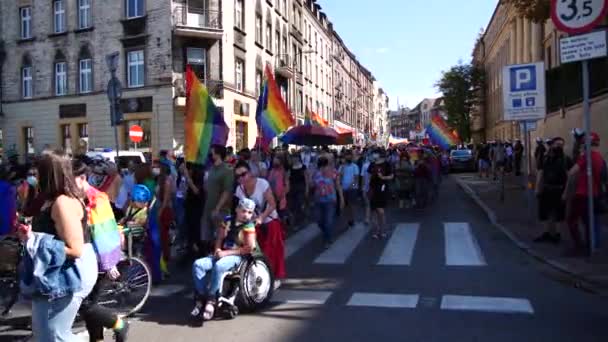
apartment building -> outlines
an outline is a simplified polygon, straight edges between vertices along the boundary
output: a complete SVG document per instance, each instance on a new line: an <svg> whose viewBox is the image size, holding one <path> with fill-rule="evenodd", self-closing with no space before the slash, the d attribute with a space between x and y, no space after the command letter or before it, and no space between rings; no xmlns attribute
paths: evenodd
<svg viewBox="0 0 608 342"><path fill-rule="evenodd" d="M385 138L385 135L387 135L389 123L388 117L389 109L389 98L384 90L378 83L374 81L373 86L375 90L374 93L374 105L372 119L372 130L377 136L377 140L381 140Z"/></svg>
<svg viewBox="0 0 608 342"><path fill-rule="evenodd" d="M307 106L333 124L335 112L345 116L347 125L354 128L362 126L363 116L370 117L374 93L373 76L360 65L338 36L327 16L315 0L114 0L56 0L52 1L20 0L0 2L0 128L4 148L13 147L24 157L35 154L48 147L63 147L73 153L81 153L91 148L114 147L114 131L110 124L110 113L106 90L110 75L105 57L114 51L120 55L117 74L122 84L121 110L125 120L118 128L120 148L155 153L162 149L179 149L184 140L185 90L184 73L188 64L206 86L230 128L228 145L240 148L253 146L257 135L255 114L266 65L270 66L288 106L301 123ZM144 140L136 145L128 139L128 130L133 124L144 128ZM341 89L348 95L340 100L341 110L336 109L336 95ZM337 88L335 69L339 69L340 79L345 88ZM356 98L370 98L368 105L354 103Z"/></svg>

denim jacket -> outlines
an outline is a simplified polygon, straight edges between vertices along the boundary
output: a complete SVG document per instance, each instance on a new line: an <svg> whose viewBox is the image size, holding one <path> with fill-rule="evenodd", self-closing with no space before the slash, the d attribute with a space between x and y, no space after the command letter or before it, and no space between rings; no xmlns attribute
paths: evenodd
<svg viewBox="0 0 608 342"><path fill-rule="evenodd" d="M52 235L44 233L33 233L33 236L27 241L25 254L21 264L21 281L20 285L22 294L31 297L45 297L51 300L69 295L81 289L81 280L80 273L74 260L66 258L65 249L65 243L57 239Z"/></svg>

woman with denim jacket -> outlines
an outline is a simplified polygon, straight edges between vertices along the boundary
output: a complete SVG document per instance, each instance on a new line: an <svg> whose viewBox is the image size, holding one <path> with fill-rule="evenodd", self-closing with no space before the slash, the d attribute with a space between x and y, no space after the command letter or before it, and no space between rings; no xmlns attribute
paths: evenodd
<svg viewBox="0 0 608 342"><path fill-rule="evenodd" d="M80 191L75 182L69 157L61 152L45 152L41 157L37 165L39 177L39 185L41 193L45 194L47 199L41 209L40 214L35 217L31 226L27 225L19 225L18 230L20 238L25 242L35 237L35 233L43 233L51 235L65 244L64 250L66 261L75 265L80 277L80 289L75 291L69 291L59 298L51 298L39 295L35 296L32 301L32 328L35 340L40 342L63 341L71 341L75 338L71 331L78 310L83 300L90 293L96 282L98 269L96 256L93 247L90 242L90 236L85 228L87 220L85 208L83 202L84 194Z"/></svg>

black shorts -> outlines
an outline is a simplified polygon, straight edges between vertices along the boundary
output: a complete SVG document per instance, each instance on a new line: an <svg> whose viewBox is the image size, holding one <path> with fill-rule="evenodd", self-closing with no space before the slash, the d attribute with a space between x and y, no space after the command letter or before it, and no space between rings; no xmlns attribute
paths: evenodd
<svg viewBox="0 0 608 342"><path fill-rule="evenodd" d="M565 205L561 198L562 197L563 189L558 188L556 189L544 189L542 193L538 196L538 209L539 221L546 221L553 220L556 222L563 222L565 219L565 214L566 210Z"/></svg>
<svg viewBox="0 0 608 342"><path fill-rule="evenodd" d="M355 205L357 202L359 198L358 195L359 194L357 189L348 189L343 192L345 203L347 205Z"/></svg>
<svg viewBox="0 0 608 342"><path fill-rule="evenodd" d="M385 191L384 192L372 193L371 197L370 198L370 208L373 210L378 209L382 209L386 208L388 200L388 193L389 192Z"/></svg>

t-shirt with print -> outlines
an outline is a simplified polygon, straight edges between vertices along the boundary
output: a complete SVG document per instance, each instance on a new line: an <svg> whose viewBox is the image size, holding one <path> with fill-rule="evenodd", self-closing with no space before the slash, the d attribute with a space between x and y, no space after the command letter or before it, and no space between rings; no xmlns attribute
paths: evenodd
<svg viewBox="0 0 608 342"><path fill-rule="evenodd" d="M358 188L358 181L357 177L358 177L360 173L359 168L356 163L346 163L340 167L341 185L343 190L350 190Z"/></svg>
<svg viewBox="0 0 608 342"><path fill-rule="evenodd" d="M382 163L377 163L371 164L368 170L371 176L370 183L370 190L375 193L382 193L388 189L388 181L381 179L379 175L385 176L389 176L393 174L393 168L389 162L386 161Z"/></svg>
<svg viewBox="0 0 608 342"><path fill-rule="evenodd" d="M224 250L230 250L235 249L239 247L243 247L245 243L246 236L256 233L255 225L253 221L242 223L238 223L236 222L232 224L231 219L226 221L227 235L223 242L223 246L222 246ZM254 244L254 250L257 246L257 241L255 246Z"/></svg>
<svg viewBox="0 0 608 342"><path fill-rule="evenodd" d="M602 169L604 166L604 161L601 155L598 151L591 151L592 167L593 193L594 196L599 196L600 192L601 177ZM578 176L576 191L576 195L583 196L588 196L587 185L586 158L586 154L582 154L579 159L577 163L580 169Z"/></svg>
<svg viewBox="0 0 608 342"><path fill-rule="evenodd" d="M320 203L329 203L337 201L337 197L335 185L336 175L337 174L333 173L329 176L325 175L321 172L318 172L314 175L313 179L315 191L314 193L316 201Z"/></svg>

